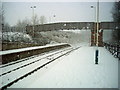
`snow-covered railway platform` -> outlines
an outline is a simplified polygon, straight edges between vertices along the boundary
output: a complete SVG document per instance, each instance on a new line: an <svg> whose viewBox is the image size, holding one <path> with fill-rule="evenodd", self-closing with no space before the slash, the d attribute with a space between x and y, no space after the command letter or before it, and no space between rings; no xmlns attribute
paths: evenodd
<svg viewBox="0 0 120 90"><path fill-rule="evenodd" d="M54 50L60 49L66 47L70 47L70 45L66 43L60 43L56 44L52 44L44 46L29 47L27 48L14 49L12 50L0 51L0 55L2 58L2 64L6 64L10 62L16 61L20 59L21 59L35 55L40 54L46 52L48 52Z"/></svg>
<svg viewBox="0 0 120 90"><path fill-rule="evenodd" d="M95 53L96 47L82 47L70 53L65 56L60 58L52 63L51 63L47 65L43 68L24 78L15 83L11 86L8 88L118 88L118 59L113 57L104 47L99 47L99 60L97 66L95 63Z"/></svg>

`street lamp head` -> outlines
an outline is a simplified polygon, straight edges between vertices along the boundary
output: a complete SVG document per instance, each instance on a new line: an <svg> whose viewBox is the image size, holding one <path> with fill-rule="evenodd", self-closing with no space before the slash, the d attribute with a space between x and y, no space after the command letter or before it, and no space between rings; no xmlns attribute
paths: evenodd
<svg viewBox="0 0 120 90"><path fill-rule="evenodd" d="M56 15L53 15L53 17L56 17Z"/></svg>
<svg viewBox="0 0 120 90"><path fill-rule="evenodd" d="M91 6L91 8L94 8L94 6Z"/></svg>
<svg viewBox="0 0 120 90"><path fill-rule="evenodd" d="M36 8L36 6L31 7L33 6L30 7L32 8Z"/></svg>
<svg viewBox="0 0 120 90"><path fill-rule="evenodd" d="M36 6L33 7L36 8Z"/></svg>

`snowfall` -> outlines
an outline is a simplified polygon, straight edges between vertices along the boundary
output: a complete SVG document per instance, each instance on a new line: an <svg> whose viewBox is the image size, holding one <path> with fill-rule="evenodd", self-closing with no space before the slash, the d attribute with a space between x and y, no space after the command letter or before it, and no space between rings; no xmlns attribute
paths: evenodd
<svg viewBox="0 0 120 90"><path fill-rule="evenodd" d="M92 46L92 48L89 44L90 40L88 37L88 42L84 42L74 46L75 45L71 46L74 48L78 46L82 46L80 48L68 54L49 64L43 68L26 77L21 80L20 80L8 88L118 88L118 63L119 63L118 59L112 56L109 51L108 51L103 47L98 47ZM99 50L98 63L99 64L95 64L95 52L97 48ZM108 33L103 35L104 37L104 41L110 39L110 34L111 32ZM106 32L108 32L107 30ZM78 31L77 33L79 33Z"/></svg>

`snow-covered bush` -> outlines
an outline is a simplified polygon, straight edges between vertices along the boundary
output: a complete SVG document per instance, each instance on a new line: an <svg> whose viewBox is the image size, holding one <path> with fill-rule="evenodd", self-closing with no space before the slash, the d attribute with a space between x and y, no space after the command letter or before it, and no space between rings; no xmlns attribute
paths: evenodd
<svg viewBox="0 0 120 90"><path fill-rule="evenodd" d="M40 32L41 35L48 38L52 41L60 43L67 43L71 45L74 45L78 44L85 43L89 44L90 42L90 36L91 38L90 33L91 35L90 29L89 31L83 30L60 30L58 31L54 31Z"/></svg>
<svg viewBox="0 0 120 90"><path fill-rule="evenodd" d="M25 34L25 33L20 33L20 32L4 32L4 33L2 33L2 35L0 35L0 39L2 39L3 42L25 42L25 43L30 43L33 42L32 38L28 34ZM2 37L1 37L2 36Z"/></svg>

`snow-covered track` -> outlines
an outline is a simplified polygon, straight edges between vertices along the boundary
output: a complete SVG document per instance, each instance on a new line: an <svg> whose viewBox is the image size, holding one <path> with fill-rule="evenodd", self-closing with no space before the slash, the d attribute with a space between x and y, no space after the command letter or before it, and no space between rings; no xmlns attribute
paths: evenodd
<svg viewBox="0 0 120 90"><path fill-rule="evenodd" d="M12 85L20 80L21 80L26 77L30 75L39 70L45 66L51 63L61 57L68 54L69 53L79 48L81 47L79 47L77 48L69 48L56 52L46 56L42 58L36 58L36 60L27 64L23 65L12 70L7 72L7 73L3 75L2 74L0 78L2 78L2 80L3 80L1 84L2 84L1 87L2 89L6 89L8 87ZM8 77L10 78L5 78ZM11 77L12 76L14 77Z"/></svg>
<svg viewBox="0 0 120 90"><path fill-rule="evenodd" d="M3 68L8 66L13 65L17 63L18 63L29 60L30 59L35 57L36 56L32 56L30 57L29 57L22 59L12 62L8 63L4 65L0 66L0 68Z"/></svg>
<svg viewBox="0 0 120 90"><path fill-rule="evenodd" d="M0 73L0 77L7 74L22 68L35 63L39 61L54 55L58 54L67 50L71 50L73 48L66 48L68 49L60 50L59 51L46 56L38 59L39 60L31 61L33 62L28 62L28 63L20 66L8 71L1 74ZM11 64L10 65L16 64L22 62L24 63L24 61L34 58L39 56L39 55L35 55L37 56L33 57L22 60L19 61L14 63L14 62ZM2 71L4 71L3 69ZM40 55L40 56L41 56L42 55ZM9 64L8 65L9 67Z"/></svg>

